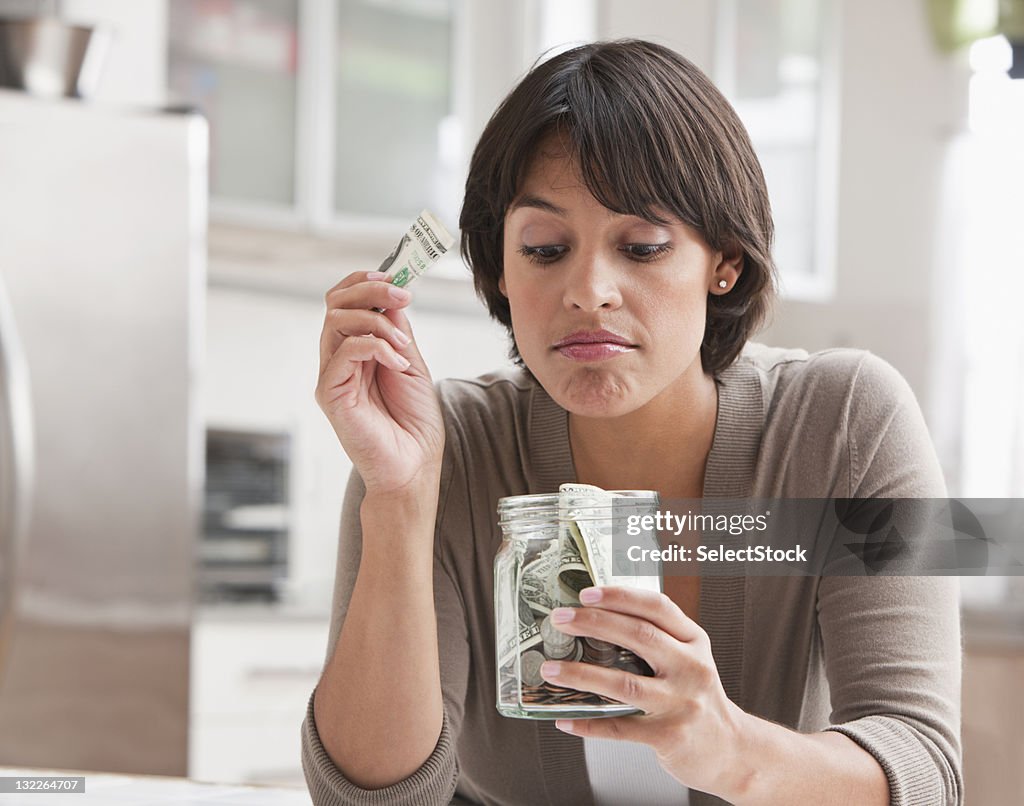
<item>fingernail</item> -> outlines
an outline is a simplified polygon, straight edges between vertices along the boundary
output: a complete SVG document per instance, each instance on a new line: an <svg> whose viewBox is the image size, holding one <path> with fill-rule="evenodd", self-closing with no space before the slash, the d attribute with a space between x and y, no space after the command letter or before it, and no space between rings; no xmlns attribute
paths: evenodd
<svg viewBox="0 0 1024 806"><path fill-rule="evenodd" d="M599 588L591 587L580 591L579 597L581 602L588 604L592 604L600 601L602 597L602 592Z"/></svg>
<svg viewBox="0 0 1024 806"><path fill-rule="evenodd" d="M556 728L565 732L570 733L574 733L574 720L558 719L555 723Z"/></svg>
<svg viewBox="0 0 1024 806"><path fill-rule="evenodd" d="M556 677L560 674L561 668L561 663L549 661L542 663L540 670L542 676L547 678Z"/></svg>
<svg viewBox="0 0 1024 806"><path fill-rule="evenodd" d="M411 342L411 340L403 331L395 329L395 337L398 342L403 346L408 346Z"/></svg>
<svg viewBox="0 0 1024 806"><path fill-rule="evenodd" d="M566 623L572 621L575 616L574 608L557 608L552 610L550 616L551 620L556 623Z"/></svg>
<svg viewBox="0 0 1024 806"><path fill-rule="evenodd" d="M404 357L400 355L396 355L397 362L401 371L408 369L411 364L409 360Z"/></svg>
<svg viewBox="0 0 1024 806"><path fill-rule="evenodd" d="M387 277L386 273L378 271L367 272L366 279L371 281L382 280Z"/></svg>
<svg viewBox="0 0 1024 806"><path fill-rule="evenodd" d="M400 287L391 286L388 290L388 294L391 299L397 302L403 302L408 301L411 297L410 292Z"/></svg>

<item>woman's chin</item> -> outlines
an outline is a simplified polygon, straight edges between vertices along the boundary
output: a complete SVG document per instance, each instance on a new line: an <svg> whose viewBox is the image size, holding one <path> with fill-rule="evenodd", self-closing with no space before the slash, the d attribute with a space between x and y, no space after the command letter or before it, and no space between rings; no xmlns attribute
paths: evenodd
<svg viewBox="0 0 1024 806"><path fill-rule="evenodd" d="M618 417L630 413L642 405L636 386L617 374L607 372L600 368L581 367L567 376L561 375L550 384L544 383L545 388L558 405L575 415L583 417L606 418Z"/></svg>

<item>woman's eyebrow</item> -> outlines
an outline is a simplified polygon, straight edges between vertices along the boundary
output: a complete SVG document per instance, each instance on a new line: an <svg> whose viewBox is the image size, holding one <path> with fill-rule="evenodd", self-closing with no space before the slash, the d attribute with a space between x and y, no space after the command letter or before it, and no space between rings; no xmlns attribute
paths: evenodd
<svg viewBox="0 0 1024 806"><path fill-rule="evenodd" d="M520 208L533 208L552 213L561 217L565 217L568 213L566 209L562 208L543 198L532 194L526 194L514 200L510 206L509 213Z"/></svg>

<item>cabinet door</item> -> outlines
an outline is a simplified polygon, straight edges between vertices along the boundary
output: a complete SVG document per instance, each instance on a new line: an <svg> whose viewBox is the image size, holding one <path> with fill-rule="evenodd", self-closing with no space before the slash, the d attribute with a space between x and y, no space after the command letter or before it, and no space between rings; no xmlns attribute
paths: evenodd
<svg viewBox="0 0 1024 806"><path fill-rule="evenodd" d="M244 607L233 617L230 607L199 612L192 631L189 777L220 782L303 785L299 726L305 715L308 701L322 670L329 626L328 619L285 619L268 610L266 616L246 616Z"/></svg>
<svg viewBox="0 0 1024 806"><path fill-rule="evenodd" d="M169 4L169 86L174 98L197 105L210 121L210 193L215 199L290 210L296 203L296 136L297 129L299 0L175 0Z"/></svg>

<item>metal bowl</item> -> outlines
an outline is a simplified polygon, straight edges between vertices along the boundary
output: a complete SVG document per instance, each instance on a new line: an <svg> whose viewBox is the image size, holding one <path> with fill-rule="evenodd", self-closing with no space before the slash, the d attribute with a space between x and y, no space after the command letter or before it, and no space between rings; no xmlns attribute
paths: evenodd
<svg viewBox="0 0 1024 806"><path fill-rule="evenodd" d="M95 91L106 50L106 35L98 36L95 28L72 25L53 17L22 19L0 19L0 87L14 88L45 97L87 97Z"/></svg>

